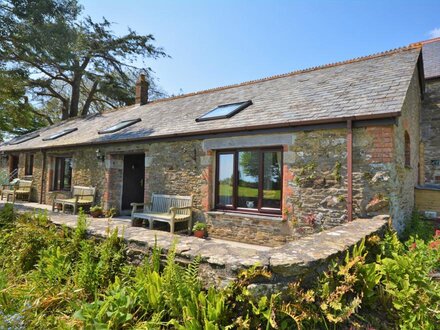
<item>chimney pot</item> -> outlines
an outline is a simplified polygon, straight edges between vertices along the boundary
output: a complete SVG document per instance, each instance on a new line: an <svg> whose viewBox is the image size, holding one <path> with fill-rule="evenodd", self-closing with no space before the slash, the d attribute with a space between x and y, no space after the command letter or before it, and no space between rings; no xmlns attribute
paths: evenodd
<svg viewBox="0 0 440 330"><path fill-rule="evenodd" d="M146 80L145 74L140 74L138 79L136 83L136 94L135 103L141 105L145 105L148 101L148 83Z"/></svg>

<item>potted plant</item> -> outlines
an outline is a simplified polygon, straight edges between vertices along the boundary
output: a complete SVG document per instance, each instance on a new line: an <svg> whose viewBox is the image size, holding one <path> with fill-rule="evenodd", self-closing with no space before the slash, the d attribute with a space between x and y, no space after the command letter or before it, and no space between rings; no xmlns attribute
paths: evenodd
<svg viewBox="0 0 440 330"><path fill-rule="evenodd" d="M103 210L101 206L97 205L90 207L90 213L93 218L97 218L101 216L102 216L103 212Z"/></svg>
<svg viewBox="0 0 440 330"><path fill-rule="evenodd" d="M197 222L196 222L193 227L193 230L194 236L200 238L204 238L206 235L206 231L207 227L205 223Z"/></svg>
<svg viewBox="0 0 440 330"><path fill-rule="evenodd" d="M117 212L116 208L110 208L110 209L104 212L105 217L108 218L113 218L117 213Z"/></svg>

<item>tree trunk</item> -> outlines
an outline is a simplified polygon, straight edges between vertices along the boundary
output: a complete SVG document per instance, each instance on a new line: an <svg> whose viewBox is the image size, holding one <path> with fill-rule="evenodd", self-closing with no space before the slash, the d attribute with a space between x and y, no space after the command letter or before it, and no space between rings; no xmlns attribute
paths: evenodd
<svg viewBox="0 0 440 330"><path fill-rule="evenodd" d="M62 112L62 118L60 119L65 120L69 118L69 101L68 99L65 101L63 101L62 110L61 108Z"/></svg>
<svg viewBox="0 0 440 330"><path fill-rule="evenodd" d="M98 85L98 81L94 81L94 82L87 98L84 104L83 108L81 112L81 116L87 116L89 112L90 106L93 100L95 94L97 90Z"/></svg>
<svg viewBox="0 0 440 330"><path fill-rule="evenodd" d="M70 103L69 118L76 117L78 116L79 105L80 97L81 78L81 74L75 73L74 78L71 85L72 87L71 99Z"/></svg>

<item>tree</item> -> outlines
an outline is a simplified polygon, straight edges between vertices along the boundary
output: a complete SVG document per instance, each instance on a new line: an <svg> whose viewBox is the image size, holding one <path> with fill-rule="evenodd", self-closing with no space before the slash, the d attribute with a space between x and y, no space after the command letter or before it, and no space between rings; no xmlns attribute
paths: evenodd
<svg viewBox="0 0 440 330"><path fill-rule="evenodd" d="M32 105L28 103L28 99L25 94L26 89L25 89L23 73L19 71L9 71L3 68L3 71L0 67L0 141L2 141L7 133L17 135L27 133L43 126L47 123L39 116L35 115L32 110Z"/></svg>
<svg viewBox="0 0 440 330"><path fill-rule="evenodd" d="M101 22L95 22L89 17L81 17L82 8L76 0L0 0L0 20L2 24L0 31L0 64L10 72L20 72L27 101L22 98L20 103L27 104L27 112L51 124L58 119L66 119L78 116L85 116L92 112L99 112L106 108L113 108L134 103L134 82L140 71L148 75L151 86L155 86L150 68L140 68L134 64L140 62L144 65L146 60L167 56L163 50L153 45L154 39L153 35L140 35L129 29L128 33L122 36L116 36L111 29L112 24L104 18ZM157 96L158 90L151 91Z"/></svg>

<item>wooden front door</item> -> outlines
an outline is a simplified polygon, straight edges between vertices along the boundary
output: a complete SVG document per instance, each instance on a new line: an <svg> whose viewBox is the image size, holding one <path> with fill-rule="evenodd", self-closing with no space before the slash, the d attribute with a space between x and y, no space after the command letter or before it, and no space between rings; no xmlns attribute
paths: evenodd
<svg viewBox="0 0 440 330"><path fill-rule="evenodd" d="M9 170L10 178L11 180L16 178L18 177L18 173L19 157L17 156L11 155L9 159Z"/></svg>
<svg viewBox="0 0 440 330"><path fill-rule="evenodd" d="M122 202L122 210L127 210L131 209L130 203L144 203L144 188L145 158L144 154L134 154L132 155L125 155L124 158L123 179Z"/></svg>

